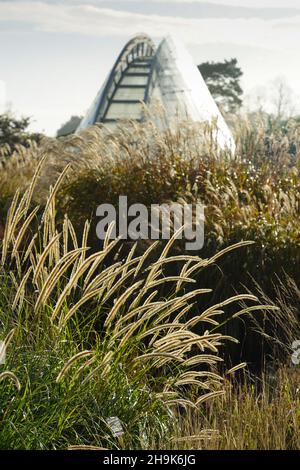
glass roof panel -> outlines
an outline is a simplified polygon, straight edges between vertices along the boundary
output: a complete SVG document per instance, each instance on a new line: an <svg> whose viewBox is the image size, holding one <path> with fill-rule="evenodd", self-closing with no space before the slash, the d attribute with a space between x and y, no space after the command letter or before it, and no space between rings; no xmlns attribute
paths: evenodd
<svg viewBox="0 0 300 470"><path fill-rule="evenodd" d="M131 76L127 75L123 77L122 82L123 85L147 85L148 79L148 77L146 76Z"/></svg>
<svg viewBox="0 0 300 470"><path fill-rule="evenodd" d="M145 88L140 88L132 87L130 88L118 88L114 96L114 100L119 100L123 99L132 100L144 100Z"/></svg>
<svg viewBox="0 0 300 470"><path fill-rule="evenodd" d="M107 115L106 114L106 119L139 119L141 116L142 107L141 103L114 103L112 102L109 108Z"/></svg>

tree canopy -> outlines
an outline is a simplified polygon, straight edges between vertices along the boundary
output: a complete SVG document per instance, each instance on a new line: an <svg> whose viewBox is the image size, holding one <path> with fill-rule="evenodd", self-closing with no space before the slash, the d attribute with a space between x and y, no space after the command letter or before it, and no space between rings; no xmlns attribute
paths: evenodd
<svg viewBox="0 0 300 470"><path fill-rule="evenodd" d="M11 151L13 152L16 148L17 145L22 145L28 147L31 141L39 142L42 138L42 134L36 133L32 133L28 131L28 127L30 123L30 118L26 117L18 118L6 113L7 114L0 114L0 149L5 145L9 145Z"/></svg>
<svg viewBox="0 0 300 470"><path fill-rule="evenodd" d="M213 97L222 110L228 113L236 112L242 104L242 98L243 91L240 85L240 79L243 73L240 67L238 66L236 57L231 59L220 62L205 62L199 65L198 67Z"/></svg>
<svg viewBox="0 0 300 470"><path fill-rule="evenodd" d="M82 117L80 116L72 115L69 120L60 127L57 132L57 137L61 137L69 135L74 133L76 130L82 119Z"/></svg>

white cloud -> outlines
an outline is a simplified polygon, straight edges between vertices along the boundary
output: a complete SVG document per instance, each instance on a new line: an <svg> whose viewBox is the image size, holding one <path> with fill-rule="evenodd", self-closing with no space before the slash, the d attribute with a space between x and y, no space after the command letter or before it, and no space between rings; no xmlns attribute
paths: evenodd
<svg viewBox="0 0 300 470"><path fill-rule="evenodd" d="M240 7L259 8L300 8L299 0L130 0L141 3L145 2L150 3L158 3L162 2L167 3L208 3ZM95 3L100 3L105 0L67 0L67 2L72 3L88 3L92 1ZM124 3L129 1L127 0L113 0L116 2ZM52 0L47 0L50 2Z"/></svg>
<svg viewBox="0 0 300 470"><path fill-rule="evenodd" d="M234 7L247 8L291 8L300 9L300 4L299 0L112 0L113 3L125 4L129 2L141 3L177 3L181 4L190 3L197 3L221 5ZM108 0L44 0L45 3L52 4L63 3L71 5L72 4L76 5L81 4L81 5L88 4L100 4ZM11 3L26 2L26 0L0 0L0 3ZM41 0L32 0L32 1L37 3Z"/></svg>
<svg viewBox="0 0 300 470"><path fill-rule="evenodd" d="M111 36L131 36L142 30L154 37L160 37L169 33L179 35L186 43L195 44L202 44L206 42L227 42L256 47L262 47L281 50L288 48L296 49L300 41L300 31L294 26L300 24L300 17L285 18L285 27L282 29L282 20L264 20L256 18L244 19L194 19L174 17L163 17L156 15L150 15L136 14L88 5L52 4L32 1L30 2L18 2L0 3L0 16L2 21L19 21L34 24L34 28L41 31L54 32L74 33L104 37ZM290 23L290 35L287 27Z"/></svg>
<svg viewBox="0 0 300 470"><path fill-rule="evenodd" d="M96 4L95 0L74 0L49 2L43 1L12 1L4 2L0 2L0 19L6 27L0 33L0 43L2 62L7 65L2 68L1 79L6 79L9 97L16 104L16 109L25 114L34 116L38 121L32 127L40 131L44 126L47 131L53 133L71 114L82 113L89 104L116 57L119 47L121 48L125 40L140 31L145 32L157 39L169 33L178 34L190 48L201 51L194 56L198 63L204 60L221 60L225 57L237 56L245 74L245 89L259 83L263 83L283 70L292 86L300 92L298 80L300 73L300 65L296 60L300 38L300 17L282 18L275 20L264 20L257 18L242 19L188 18L131 13L101 7L101 0ZM49 36L38 32L75 33L74 37L60 34L63 42L66 37L71 42L76 35L77 44L99 43L99 51L104 50L100 61L89 70L89 63L94 64L95 60L92 54L87 58L83 47L70 58L66 47L61 54L57 44L57 56L53 53L54 60L50 62L46 44L44 56L41 60L43 67L39 68L38 54L28 55L25 68L22 58L25 49L16 49L14 61L6 51L5 42L12 40L17 41L23 34L11 32L24 23L26 31L38 31L33 36L32 42L28 42L30 48L37 47L32 45L34 41L43 43ZM206 51L213 43L218 53L204 58L202 51ZM243 1L228 0L241 6ZM60 71L59 75L53 72L53 68ZM24 90L24 78L28 82ZM85 72L84 65L88 67L89 72ZM60 59L63 63L63 67L59 67ZM249 49L254 51L250 58ZM78 62L82 70L78 71ZM224 0L218 2L228 3Z"/></svg>
<svg viewBox="0 0 300 470"><path fill-rule="evenodd" d="M224 5L234 6L238 7L257 8L300 8L299 0L163 0L164 2L173 3L210 3ZM154 3L162 1L160 0L147 0ZM141 1L137 0L135 1Z"/></svg>

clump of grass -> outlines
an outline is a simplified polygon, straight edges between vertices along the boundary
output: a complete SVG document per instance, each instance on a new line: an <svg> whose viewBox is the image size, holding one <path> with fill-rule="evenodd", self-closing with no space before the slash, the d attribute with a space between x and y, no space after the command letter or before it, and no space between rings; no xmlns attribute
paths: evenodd
<svg viewBox="0 0 300 470"><path fill-rule="evenodd" d="M118 259L117 240L110 242L109 229L101 251L89 254L88 239L89 223L85 224L82 239L78 239L70 220L66 217L62 225L56 223L55 199L59 186L68 171L67 167L52 188L43 211L38 217L38 208L32 208L31 201L41 168L42 160L29 187L22 196L16 193L9 209L2 243L0 307L2 335L6 335L14 327L14 336L7 349L6 370L1 377L13 379L1 381L1 421L0 448L23 448L54 449L85 445L112 448L149 448L172 434L175 414L178 409L199 409L207 402L224 394L223 377L217 365L222 362L221 349L224 342L236 340L217 331L210 331L209 325L218 326L224 307L244 301L257 303L259 299L248 293L238 295L201 312L194 301L211 291L205 288L185 288L194 284L193 273L206 268L228 250L245 246L248 242L242 242L209 259L183 255L175 258L182 266L181 275L165 277L164 266L173 260L170 251L177 234L165 245L156 262L149 265L145 262L156 244L151 245L142 255L135 255L135 244L125 259ZM107 418L117 415L125 430L123 438L114 437L107 423ZM167 283L171 285L168 297L160 296L159 285ZM192 329L199 324L206 325L201 335ZM107 256L114 252L114 262L106 264Z"/></svg>
<svg viewBox="0 0 300 470"><path fill-rule="evenodd" d="M299 383L300 373L299 366L278 368L276 375L263 374L259 381L255 378L246 376L243 383L227 379L225 383L226 394L206 407L202 414L196 414L189 410L188 416L181 416L178 421L177 436L173 436L173 447L185 449L226 450L299 450L300 446L299 432L300 428L300 402Z"/></svg>
<svg viewBox="0 0 300 470"><path fill-rule="evenodd" d="M66 165L70 163L70 170L58 194L58 206L61 216L68 214L77 232L82 233L86 218L91 219L92 229L90 234L94 234L96 207L103 202L117 204L119 195L127 195L129 204L134 203L155 204L172 201L201 202L206 205L206 238L203 256L209 257L219 249L244 239L256 240L256 248L249 250L245 267L239 266L237 277L248 270L267 291L271 284L265 281L273 272L278 273L283 267L293 278L299 275L299 179L299 123L292 120L280 124L257 114L246 119L237 118L234 131L237 148L234 158L226 153L219 153L202 124L180 123L174 130L160 131L150 122L140 124L132 122L121 125L112 133L103 126L94 126L77 135L61 139L44 139L40 146L33 145L29 150L21 148L9 158L5 157L0 177L1 192L0 199L12 198L16 189L25 190L33 175L36 164L46 155L47 159L40 175L34 196L36 202L44 205L49 186L54 184ZM89 243L97 247L97 240L90 235ZM206 140L202 137L206 131Z"/></svg>

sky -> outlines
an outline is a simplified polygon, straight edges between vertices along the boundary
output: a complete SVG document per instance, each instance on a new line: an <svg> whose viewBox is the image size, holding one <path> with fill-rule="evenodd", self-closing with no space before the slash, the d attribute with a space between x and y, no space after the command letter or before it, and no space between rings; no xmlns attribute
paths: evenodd
<svg viewBox="0 0 300 470"><path fill-rule="evenodd" d="M265 90L276 77L281 77L292 89L296 109L300 112L300 65L299 56L300 34L300 0L101 0L0 0L0 112L9 108L18 116L32 116L31 129L53 135L61 125L72 115L83 115L86 111L106 77L123 45L135 34L143 32L149 34L157 44L166 34L174 34L182 40L194 58L196 64L209 60L217 61L236 57L244 73L242 84L247 96L263 86Z"/></svg>

